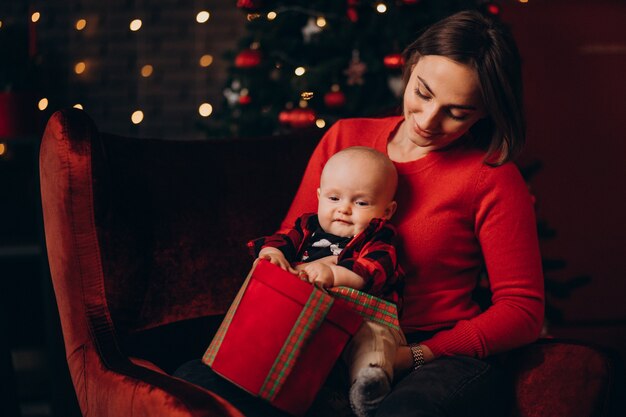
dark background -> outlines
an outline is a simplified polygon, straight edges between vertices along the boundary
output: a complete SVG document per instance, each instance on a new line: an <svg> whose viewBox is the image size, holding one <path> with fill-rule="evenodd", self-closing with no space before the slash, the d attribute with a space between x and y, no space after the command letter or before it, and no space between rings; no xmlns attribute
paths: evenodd
<svg viewBox="0 0 626 417"><path fill-rule="evenodd" d="M529 183L537 201L537 215L553 232L552 238L541 239L542 256L557 263L546 275L564 287L576 277L588 276L591 281L550 300L562 318L549 324L549 335L579 339L616 349L626 358L626 220L626 129L624 125L626 109L626 3L622 1L531 0L527 3L500 1L502 19L511 24L524 60L525 96L528 119L528 145L520 163L542 165ZM49 108L35 116L43 123L61 104L80 102L103 131L126 135L203 139L203 133L197 129L197 104L207 101L220 105L228 63L219 58L245 30L242 15L233 2L161 0L149 13L133 1L75 2L50 1L29 3L44 10L37 32L42 60L51 60L46 77L52 77L63 87L64 97L50 97ZM10 360L0 356L3 390L17 390L23 416L69 416L76 412L64 363L64 354L47 267L40 212L37 161L41 123L29 135L0 139L5 150L0 159L0 353L5 346L11 351ZM95 67L105 68L109 76L96 80L80 77L68 70L83 55ZM143 14L145 21L160 22L149 36L134 37L124 28L129 17ZM26 1L2 0L0 20L6 22L29 7ZM130 113L141 106L160 116L148 119L140 125L130 123ZM72 25L77 16L88 16L88 28L82 35L63 28L62 23ZM189 24L195 9L211 10L211 18L208 25ZM155 74L146 80L134 70L148 60L155 65ZM211 53L215 58L212 65L204 69L195 64L198 54ZM16 385L4 385L15 371ZM0 51L0 59L7 59L6 51ZM129 43L139 48L123 48Z"/></svg>

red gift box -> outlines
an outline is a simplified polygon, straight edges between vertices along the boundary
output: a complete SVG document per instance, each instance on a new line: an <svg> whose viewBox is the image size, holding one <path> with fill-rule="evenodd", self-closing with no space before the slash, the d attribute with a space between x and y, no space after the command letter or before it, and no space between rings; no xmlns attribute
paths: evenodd
<svg viewBox="0 0 626 417"><path fill-rule="evenodd" d="M268 401L276 407L294 415L302 415L307 411L351 336L357 331L363 320L360 314L343 299L336 298L274 265L262 259L248 277L231 306L202 360L218 374L247 391Z"/></svg>

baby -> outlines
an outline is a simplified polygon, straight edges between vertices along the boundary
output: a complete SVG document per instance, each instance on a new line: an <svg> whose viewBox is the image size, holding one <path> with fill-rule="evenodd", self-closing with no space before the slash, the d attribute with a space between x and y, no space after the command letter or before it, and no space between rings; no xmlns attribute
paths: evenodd
<svg viewBox="0 0 626 417"><path fill-rule="evenodd" d="M395 230L388 221L395 212L397 205L394 199L398 179L395 167L386 155L368 147L351 147L338 152L329 159L322 172L318 192L318 214L305 214L297 219L293 228L281 230L277 234L250 241L249 246L253 254L324 288L347 286L398 304L401 274L397 264L396 250L394 246ZM344 350L344 357L349 367L351 381L350 400L353 410L359 417L373 415L378 405L390 390L393 377L393 367L397 346L406 342L401 330L367 320Z"/></svg>

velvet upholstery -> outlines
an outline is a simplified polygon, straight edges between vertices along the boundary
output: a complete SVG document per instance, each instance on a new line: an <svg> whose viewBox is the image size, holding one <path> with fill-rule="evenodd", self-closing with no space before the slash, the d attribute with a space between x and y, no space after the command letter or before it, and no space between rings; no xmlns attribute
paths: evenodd
<svg viewBox="0 0 626 417"><path fill-rule="evenodd" d="M250 239L274 231L287 209L320 133L314 132L278 137L200 141L173 141L122 137L98 132L92 120L81 110L69 109L55 113L49 121L42 140L40 155L41 190L48 257L62 325L67 359L82 413L87 416L237 416L241 413L215 394L170 376L174 368L189 359L200 357L252 263L244 243ZM608 416L616 409L614 399L616 373L612 356L603 350L579 343L545 340L510 353L506 359L515 381L516 397L514 416Z"/></svg>

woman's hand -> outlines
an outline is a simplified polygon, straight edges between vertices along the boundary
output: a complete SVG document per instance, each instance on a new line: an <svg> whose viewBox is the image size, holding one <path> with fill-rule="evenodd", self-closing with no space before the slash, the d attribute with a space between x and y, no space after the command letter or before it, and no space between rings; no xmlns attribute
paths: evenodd
<svg viewBox="0 0 626 417"><path fill-rule="evenodd" d="M255 266L259 259L264 259L277 266L278 266L284 270L294 274L298 273L290 264L286 259L283 253L279 250L275 248L271 247L266 247L260 250L257 260L254 262Z"/></svg>

